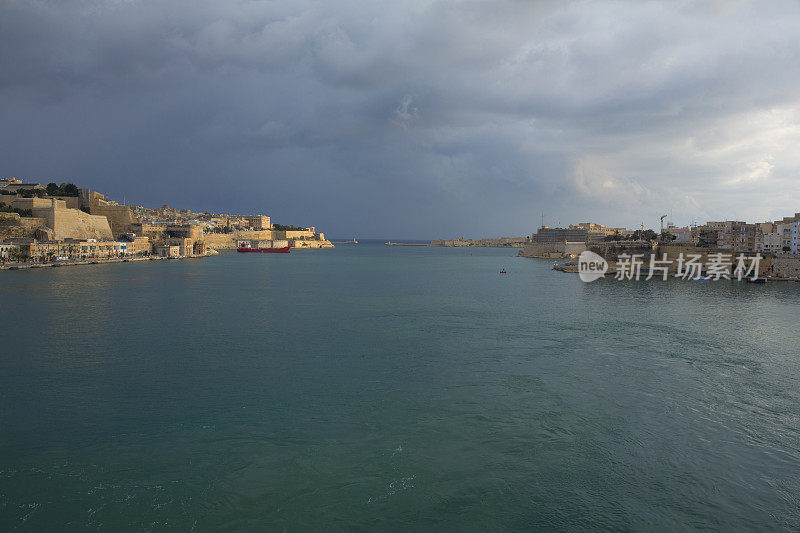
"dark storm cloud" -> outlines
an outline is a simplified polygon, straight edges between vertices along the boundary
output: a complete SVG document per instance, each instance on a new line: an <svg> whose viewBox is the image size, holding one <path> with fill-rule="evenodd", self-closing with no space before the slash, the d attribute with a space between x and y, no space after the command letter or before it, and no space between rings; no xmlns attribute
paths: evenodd
<svg viewBox="0 0 800 533"><path fill-rule="evenodd" d="M280 222L314 224L336 235L419 237L533 232L544 211L549 222L597 221L615 225L657 224L657 216L671 210L679 224L709 218L766 219L797 211L790 199L799 190L797 145L800 42L795 37L800 11L795 2L324 2L0 2L0 150L4 174L51 180L68 178L146 206L164 202L194 209L268 213Z"/></svg>

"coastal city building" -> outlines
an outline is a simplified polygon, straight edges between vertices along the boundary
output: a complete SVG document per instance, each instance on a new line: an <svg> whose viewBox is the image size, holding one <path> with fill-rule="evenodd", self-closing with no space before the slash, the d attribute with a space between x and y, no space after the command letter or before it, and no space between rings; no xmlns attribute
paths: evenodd
<svg viewBox="0 0 800 533"><path fill-rule="evenodd" d="M262 215L249 215L244 217L248 227L254 230L267 230L271 229L270 217Z"/></svg>
<svg viewBox="0 0 800 533"><path fill-rule="evenodd" d="M571 224L566 228L552 228L545 225L539 228L536 233L532 236L532 241L537 243L576 242L586 243L593 242L600 242L613 237L628 238L632 232L623 227L609 227L599 224L587 222L583 222L575 225Z"/></svg>
<svg viewBox="0 0 800 533"><path fill-rule="evenodd" d="M597 242L605 240L605 238L618 235L623 237L628 235L630 233L627 229L619 227L607 227L604 225L587 222L586 222L575 225L570 225L568 229L585 229L587 233L588 242Z"/></svg>
<svg viewBox="0 0 800 533"><path fill-rule="evenodd" d="M533 237L533 243L551 243L574 242L587 243L589 240L589 231L585 228L579 228L573 226L569 228L552 228L548 226L541 226Z"/></svg>
<svg viewBox="0 0 800 533"><path fill-rule="evenodd" d="M326 248L334 246L312 227L281 226L274 232L270 217L265 215L235 215L219 213L195 213L188 209L177 209L165 204L155 209L118 203L91 189L78 187L70 183L58 185L51 183L46 186L16 178L2 178L0 185L0 262L14 261L34 263L157 256L168 258L202 256L221 248L235 248L237 239L284 239L291 248Z"/></svg>
<svg viewBox="0 0 800 533"><path fill-rule="evenodd" d="M519 256L553 258L576 257L587 249L603 255L609 254L613 256L623 250L633 251L647 255L648 251L662 247L671 254L698 254L706 258L709 254L737 255L742 254L750 256L760 254L767 258L768 274L779 276L800 276L800 212L791 216L772 222L751 223L735 220L709 221L704 224L680 227L669 223L661 236L651 230L631 232L622 228L610 228L597 224L585 223L570 225L566 228L551 228L543 225L532 237L532 243L526 244L520 252ZM598 239L597 234L602 233L608 234L614 232L603 239Z"/></svg>

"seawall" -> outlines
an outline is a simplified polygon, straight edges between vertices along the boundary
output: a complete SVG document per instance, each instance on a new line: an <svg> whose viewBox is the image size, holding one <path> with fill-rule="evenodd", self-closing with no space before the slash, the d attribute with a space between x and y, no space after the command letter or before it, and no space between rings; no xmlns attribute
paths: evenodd
<svg viewBox="0 0 800 533"><path fill-rule="evenodd" d="M273 231L269 230L262 230L242 231L240 230L229 233L210 233L204 235L206 247L214 249L235 249L238 240L269 240L273 239Z"/></svg>

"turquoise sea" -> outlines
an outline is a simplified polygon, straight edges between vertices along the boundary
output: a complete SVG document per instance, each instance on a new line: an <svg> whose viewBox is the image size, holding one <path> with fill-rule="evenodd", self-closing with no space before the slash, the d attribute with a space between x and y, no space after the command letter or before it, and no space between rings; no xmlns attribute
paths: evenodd
<svg viewBox="0 0 800 533"><path fill-rule="evenodd" d="M286 255L224 254L213 258L0 272L0 531L122 531L517 530L800 530L800 285L603 280L585 285L576 276L552 271L547 261L516 258L516 250L394 247L368 243Z"/></svg>

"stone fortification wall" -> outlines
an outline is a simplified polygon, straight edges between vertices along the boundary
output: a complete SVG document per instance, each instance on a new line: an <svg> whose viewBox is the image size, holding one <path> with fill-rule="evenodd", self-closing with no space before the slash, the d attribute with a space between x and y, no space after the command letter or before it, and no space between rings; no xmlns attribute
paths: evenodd
<svg viewBox="0 0 800 533"><path fill-rule="evenodd" d="M296 239L314 239L316 234L312 231L308 230L290 231L274 230L275 239L287 240Z"/></svg>
<svg viewBox="0 0 800 533"><path fill-rule="evenodd" d="M139 222L128 205L99 205L95 204L90 207L91 214L107 217L113 235L117 236L122 233L127 233L131 231L131 226Z"/></svg>
<svg viewBox="0 0 800 533"><path fill-rule="evenodd" d="M292 239L288 240L290 247L295 248L334 248L333 244L326 240L310 240Z"/></svg>
<svg viewBox="0 0 800 533"><path fill-rule="evenodd" d="M312 240L292 238L286 238L284 234L303 233L306 237L309 232L289 232L266 230L241 230L226 234L205 234L204 238L207 247L214 249L235 249L239 240L279 240L288 241L289 246L293 248L332 248L333 246L328 240ZM316 235L312 233L309 235Z"/></svg>
<svg viewBox="0 0 800 533"><path fill-rule="evenodd" d="M21 217L16 213L0 213L0 241L8 240L18 238L34 238L37 229L46 228L46 219L42 218L37 218Z"/></svg>
<svg viewBox="0 0 800 533"><path fill-rule="evenodd" d="M53 230L55 239L62 240L67 238L80 239L95 239L99 241L110 241L114 239L110 226L106 217L102 216L91 215L79 210L62 207L58 201L53 201L50 207L33 207L34 217L45 218L47 227Z"/></svg>
<svg viewBox="0 0 800 533"><path fill-rule="evenodd" d="M47 198L54 198L61 201L65 202L65 207L69 209L80 209L80 201L79 197L66 197L58 196L52 197L48 196Z"/></svg>
<svg viewBox="0 0 800 533"><path fill-rule="evenodd" d="M557 242L553 243L534 243L525 245L520 251L518 255L522 257L540 258L559 257L575 257L587 249L586 244L582 242Z"/></svg>
<svg viewBox="0 0 800 533"><path fill-rule="evenodd" d="M235 231L231 233L223 234L205 234L204 239L207 248L218 249L235 249L238 240L272 240L274 232L270 230L259 230L247 231L243 230L241 231Z"/></svg>
<svg viewBox="0 0 800 533"><path fill-rule="evenodd" d="M79 197L46 196L42 198L37 197L29 198L24 198L18 195L0 195L0 204L11 206L20 209L31 209L34 207L48 207L52 204L52 200L56 200L58 205L66 208L77 209L80 207Z"/></svg>
<svg viewBox="0 0 800 533"><path fill-rule="evenodd" d="M781 254L774 257L770 257L766 258L771 264L759 270L770 275L784 277L800 277L800 255Z"/></svg>

